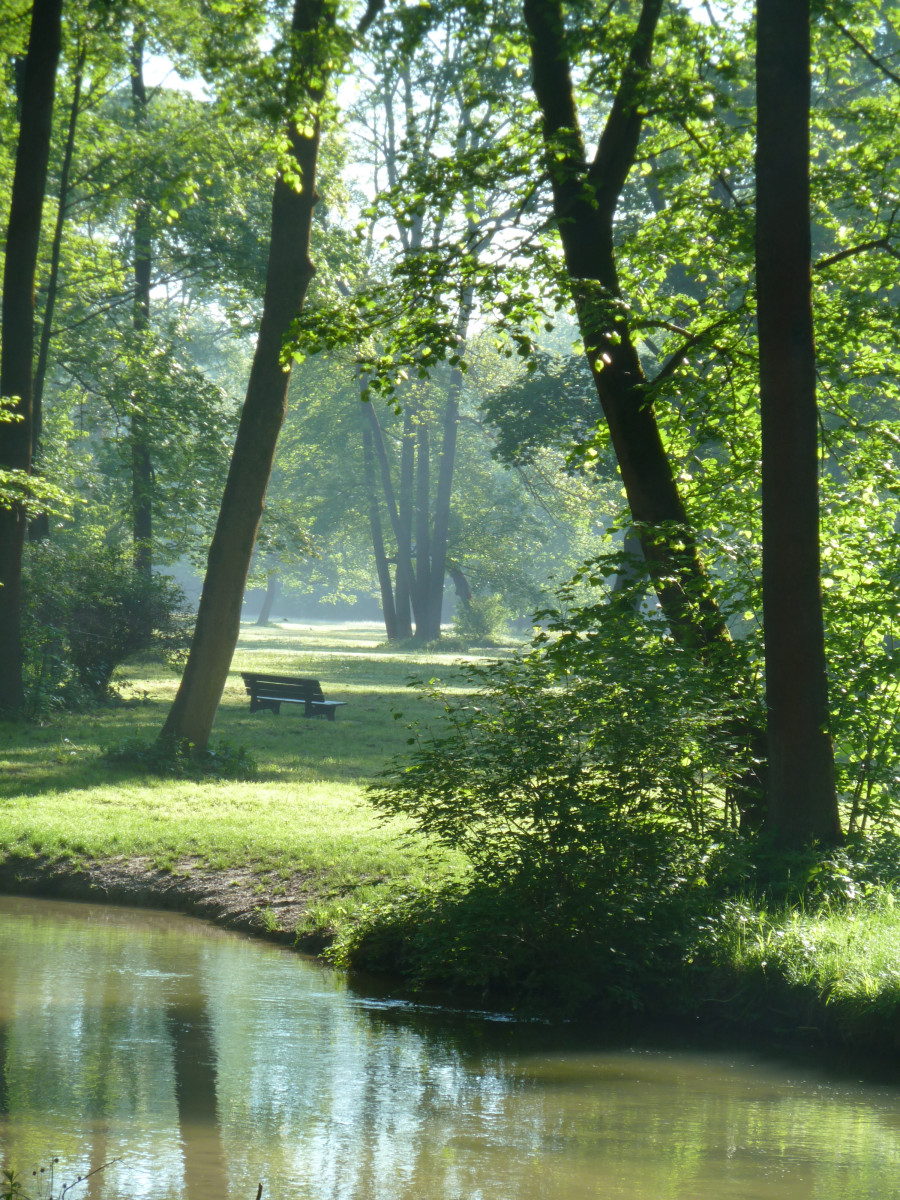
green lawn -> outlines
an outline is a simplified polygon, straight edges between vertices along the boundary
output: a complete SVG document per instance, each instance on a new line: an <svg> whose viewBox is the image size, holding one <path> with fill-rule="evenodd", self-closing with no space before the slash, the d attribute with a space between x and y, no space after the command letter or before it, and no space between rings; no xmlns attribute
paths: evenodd
<svg viewBox="0 0 900 1200"><path fill-rule="evenodd" d="M140 855L163 867L188 859L219 868L244 867L287 875L308 874L324 908L364 902L387 885L399 886L436 869L398 825L379 824L365 800L364 787L392 755L405 749L408 721L433 718L435 706L408 686L411 676L442 679L453 690L460 688L459 655L397 653L378 647L384 635L377 625L244 627L214 729L213 744L222 739L247 748L261 768L257 782L198 782L142 776L103 761L102 750L132 736L150 739L158 732L177 684L176 676L158 663L137 663L120 672L119 685L124 702L77 714L61 714L38 725L0 722L0 855L36 855L77 860ZM334 722L304 719L300 706L284 705L279 716L265 710L251 715L239 671L250 669L318 677L328 698L347 700ZM439 870L454 866L444 855Z"/></svg>

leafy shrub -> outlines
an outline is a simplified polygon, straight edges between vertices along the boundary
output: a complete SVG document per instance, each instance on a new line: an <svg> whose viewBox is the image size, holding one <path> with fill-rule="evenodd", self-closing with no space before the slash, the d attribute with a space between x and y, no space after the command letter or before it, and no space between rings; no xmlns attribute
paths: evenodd
<svg viewBox="0 0 900 1200"><path fill-rule="evenodd" d="M375 804L385 812L408 814L423 832L463 851L481 868L506 874L510 864L536 861L567 876L566 858L596 849L607 835L642 818L663 820L671 832L702 845L710 831L726 825L725 784L742 767L747 753L736 734L738 703L715 669L677 647L638 615L609 609L595 624L589 639L575 638L574 649L556 638L527 655L485 665L466 665L461 669L473 692L461 700L443 698L444 722L434 727L412 730L409 755L391 765L373 789Z"/></svg>
<svg viewBox="0 0 900 1200"><path fill-rule="evenodd" d="M526 1011L568 1015L586 1010L626 1016L647 1007L652 997L667 996L666 1004L673 1003L682 967L689 954L702 898L702 880L689 854L669 837L664 827L643 824L623 838L629 865L615 862L616 843L611 836L596 861L585 854L559 893L536 871L521 870L504 880L483 878L477 870L469 881L442 884L383 902L367 911L358 927L345 930L326 955L341 965L366 970L391 970L415 986L460 989Z"/></svg>
<svg viewBox="0 0 900 1200"><path fill-rule="evenodd" d="M26 653L26 683L32 712L58 705L78 706L104 699L110 694L113 670L133 654L152 649L175 661L186 651L191 626L183 593L167 576L154 575L148 580L135 571L127 555L117 548L98 546L76 549L45 543L29 551L25 578L24 641Z"/></svg>
<svg viewBox="0 0 900 1200"><path fill-rule="evenodd" d="M466 602L459 605L452 624L451 637L465 644L489 644L507 632L510 615L509 609L499 594L476 595Z"/></svg>
<svg viewBox="0 0 900 1200"><path fill-rule="evenodd" d="M420 832L465 854L472 868L469 879L391 902L375 911L332 952L344 963L371 966L384 959L418 983L456 984L558 1004L637 1008L676 976L690 946L705 884L707 852L732 823L726 798L729 779L748 768L748 753L737 734L740 699L732 677L675 646L655 620L608 603L573 617L552 615L553 631L527 655L492 664L463 668L474 691L464 699L444 699L444 720L438 727L412 730L409 755L394 762L372 789L373 802L385 816L403 815Z"/></svg>

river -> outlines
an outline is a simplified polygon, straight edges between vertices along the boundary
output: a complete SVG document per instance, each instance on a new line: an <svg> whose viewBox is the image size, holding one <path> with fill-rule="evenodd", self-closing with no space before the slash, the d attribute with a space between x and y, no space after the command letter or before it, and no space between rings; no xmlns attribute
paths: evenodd
<svg viewBox="0 0 900 1200"><path fill-rule="evenodd" d="M19 1170L31 1196L58 1195L61 1185L89 1175L66 1200L253 1200L262 1181L264 1200L821 1200L886 1200L900 1189L900 1089L749 1055L595 1047L564 1030L434 1010L356 993L340 975L294 953L175 914L0 896L0 1166Z"/></svg>

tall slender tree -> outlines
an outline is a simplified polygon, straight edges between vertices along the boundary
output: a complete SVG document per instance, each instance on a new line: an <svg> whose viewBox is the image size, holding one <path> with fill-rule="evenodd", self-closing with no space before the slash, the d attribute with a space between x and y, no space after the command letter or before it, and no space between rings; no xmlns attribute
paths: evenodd
<svg viewBox="0 0 900 1200"><path fill-rule="evenodd" d="M21 114L8 226L3 284L0 359L0 398L12 403L14 422L0 421L0 468L29 475L32 467L33 417L34 286L49 155L57 70L61 41L62 0L34 0L22 90ZM21 627L21 573L27 518L23 501L0 509L0 706L12 713L20 711L24 702Z"/></svg>
<svg viewBox="0 0 900 1200"><path fill-rule="evenodd" d="M786 844L835 843L842 838L834 782L820 580L816 368L811 291L811 253L809 187L810 0L757 0L757 53L756 250L762 437L763 612L768 720L768 821L777 837Z"/></svg>

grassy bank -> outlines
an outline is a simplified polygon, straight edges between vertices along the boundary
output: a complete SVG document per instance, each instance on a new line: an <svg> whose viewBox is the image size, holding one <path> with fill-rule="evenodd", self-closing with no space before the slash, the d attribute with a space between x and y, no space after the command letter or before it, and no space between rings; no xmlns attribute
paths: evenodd
<svg viewBox="0 0 900 1200"><path fill-rule="evenodd" d="M378 627L246 627L242 636L216 722L213 741L246 747L260 767L254 783L156 778L105 762L101 752L130 738L153 739L175 694L176 677L159 663L132 663L119 687L124 702L78 714L60 714L37 725L0 723L0 856L77 864L137 856L160 869L183 869L188 863L225 872L249 868L260 877L260 889L302 887L308 899L304 928L320 930L353 918L355 910L388 887L412 886L427 874L455 869L451 856L426 857L421 843L411 843L401 823L379 824L363 799L363 786L406 741L406 720L426 718L428 703L406 686L410 675L441 676L453 688L455 656L395 654L380 649ZM251 714L239 672L248 669L318 677L327 697L348 701L334 722L304 719L296 705L284 705L279 716L265 711Z"/></svg>
<svg viewBox="0 0 900 1200"><path fill-rule="evenodd" d="M363 788L407 742L409 721L433 718L435 702L408 687L409 677L438 678L452 692L465 688L457 655L393 653L382 648L377 626L247 628L243 633L216 725L216 737L247 748L260 767L253 783L155 778L107 762L101 752L132 737L151 739L159 729L175 688L176 678L157 663L132 664L120 703L82 714L61 714L38 725L0 724L0 867L31 880L80 877L88 890L127 899L123 878L150 880L139 901L189 906L188 899L219 894L210 915L249 914L242 926L315 945L336 937L336 956L347 964L394 971L429 987L468 987L469 995L515 1006L568 999L578 1013L698 1020L703 1024L900 1053L900 905L882 864L878 883L868 882L847 859L816 870L821 884L818 903L735 900L734 890L696 888L686 905L622 912L602 896L581 929L536 928L529 897L442 887L466 874L462 857L428 847L399 820L377 820ZM304 719L295 706L251 715L239 673L244 668L318 677L327 697L348 701L334 722Z"/></svg>

